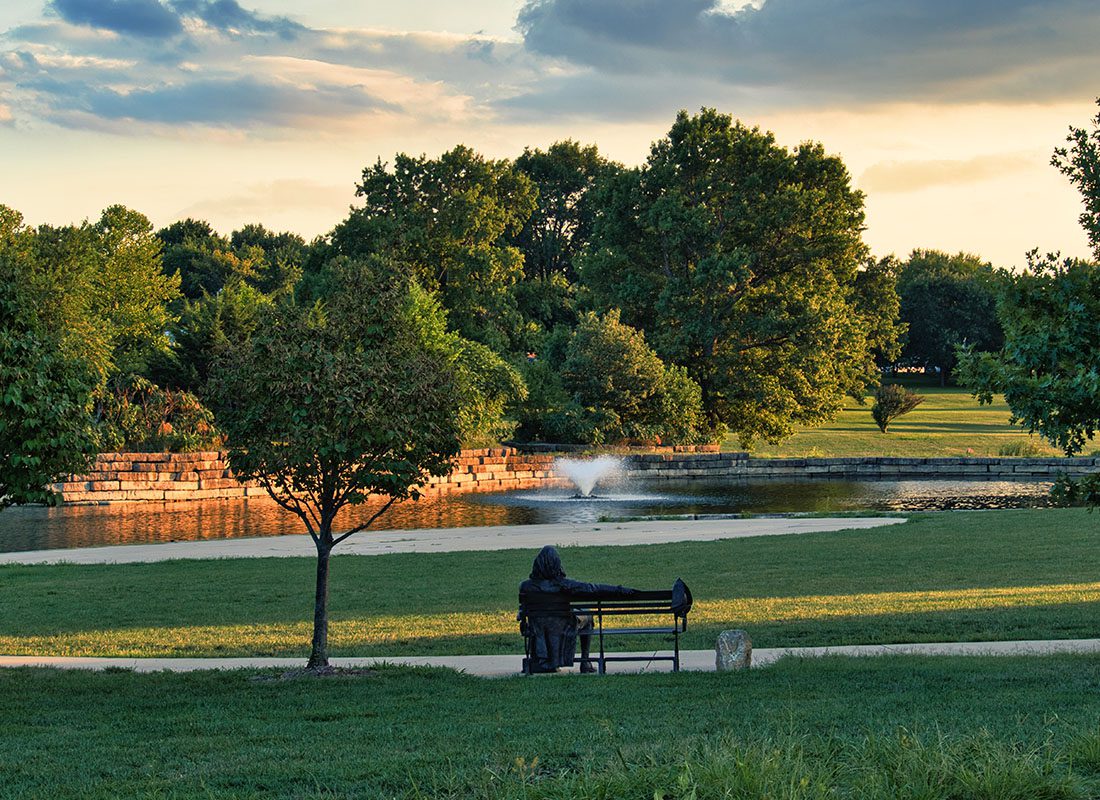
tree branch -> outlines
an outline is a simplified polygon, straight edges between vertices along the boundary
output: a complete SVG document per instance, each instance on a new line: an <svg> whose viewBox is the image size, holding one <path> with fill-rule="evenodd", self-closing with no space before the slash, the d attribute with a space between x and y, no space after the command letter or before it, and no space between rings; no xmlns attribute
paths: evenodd
<svg viewBox="0 0 1100 800"><path fill-rule="evenodd" d="M368 521L353 528L334 539L333 546L335 546L355 533L359 532L371 526L375 520L391 507L397 498L391 496L380 510L370 517Z"/></svg>
<svg viewBox="0 0 1100 800"><path fill-rule="evenodd" d="M300 517L306 526L309 533L315 544L319 545L320 541L312 523L309 515L303 511L300 503L294 495L289 495L290 502L280 497L273 487L269 477L261 474L260 479L269 495L275 502L286 510Z"/></svg>

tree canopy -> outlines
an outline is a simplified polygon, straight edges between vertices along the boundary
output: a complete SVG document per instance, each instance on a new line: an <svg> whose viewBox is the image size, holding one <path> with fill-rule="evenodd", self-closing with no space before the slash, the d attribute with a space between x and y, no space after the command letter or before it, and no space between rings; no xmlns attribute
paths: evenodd
<svg viewBox="0 0 1100 800"><path fill-rule="evenodd" d="M392 271L367 262L345 261L331 267L331 294L311 307L283 303L268 311L247 347L226 352L215 367L210 387L220 425L229 438L231 465L238 475L259 480L275 501L301 519L317 547L318 561L311 668L327 665L327 603L329 554L335 545L368 526L396 500L419 496L418 488L432 475L447 474L460 445L459 396L452 352L423 336L422 304L417 303L408 282L395 279ZM335 526L338 514L346 505L364 503L372 495L384 499L383 505L365 522L340 532Z"/></svg>
<svg viewBox="0 0 1100 800"><path fill-rule="evenodd" d="M983 351L999 349L1005 339L996 309L998 291L1003 279L991 265L975 255L964 253L953 255L934 250L915 250L901 266L896 288L900 297L900 318L908 331L900 357L902 364L938 370L942 385L950 379L956 367L956 348L964 345Z"/></svg>
<svg viewBox="0 0 1100 800"><path fill-rule="evenodd" d="M624 323L643 329L661 358L683 366L701 387L703 404L712 424L726 423L746 444L759 437L774 441L790 433L794 425L821 422L835 414L845 393L860 393L878 381L869 354L873 343L866 316L857 310L856 277L868 254L860 236L864 218L862 194L851 188L849 174L840 159L826 154L820 144L806 143L791 151L776 144L774 137L708 108L693 116L681 111L668 135L655 143L643 168L621 172L603 188L589 251L581 261L581 272L591 304L602 311L620 307Z"/></svg>
<svg viewBox="0 0 1100 800"><path fill-rule="evenodd" d="M20 214L0 205L0 509L12 504L53 503L56 498L49 486L67 474L86 468L98 442L91 415L93 393L101 380L93 352L87 349L78 333L66 327L64 315L57 313L58 293L45 274L34 266L35 251L34 232L23 226Z"/></svg>
<svg viewBox="0 0 1100 800"><path fill-rule="evenodd" d="M1100 428L1100 268L1091 263L1031 253L1026 271L1014 277L1006 287L998 311L1005 334L1004 346L995 353L961 350L960 378L982 402L991 403L995 393L1003 393L1016 423L1022 424L1071 455L1081 451Z"/></svg>
<svg viewBox="0 0 1100 800"><path fill-rule="evenodd" d="M523 256L509 238L518 234L534 208L537 192L530 180L506 160L490 160L461 145L434 159L397 154L392 169L380 160L364 170L356 193L364 203L332 232L332 246L337 254L358 259L379 254L394 262L399 269L415 277L424 288L437 293L449 314L451 325L460 335L506 353L523 334L523 325L512 289L523 274Z"/></svg>

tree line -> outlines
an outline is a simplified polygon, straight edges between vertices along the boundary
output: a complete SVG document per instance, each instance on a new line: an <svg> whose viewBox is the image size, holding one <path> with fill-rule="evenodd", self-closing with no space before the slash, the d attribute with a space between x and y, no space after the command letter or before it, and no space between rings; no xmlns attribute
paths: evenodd
<svg viewBox="0 0 1100 800"><path fill-rule="evenodd" d="M965 379L987 396L994 387L991 366L1006 345L1006 326L1017 336L1028 280L1068 270L1034 254L1021 277L974 256L917 249L906 260L873 258L862 240L863 202L840 159L813 142L787 150L770 135L710 108L693 115L682 112L639 167L626 167L573 140L525 150L516 159L491 159L461 145L437 157L400 155L362 170L354 209L331 232L314 240L249 224L224 237L202 220L186 219L156 231L141 213L114 205L92 223L30 228L12 208L0 210L0 279L4 277L5 396L34 420L50 417L29 412L45 395L20 389L31 371L65 388L54 404L81 409L91 422L71 428L83 449L196 449L218 445L222 434L209 387L216 362L245 348L278 306L315 307L332 294L340 264L368 264L380 283L399 281L418 293L419 315L449 349L459 372L463 443L473 445L512 439L596 444L716 441L732 432L744 444L783 439L797 426L826 422L849 396L861 400L879 384L883 370L922 369L954 382L962 354ZM1087 198L1096 194L1088 166L1095 133L1072 128L1070 144L1054 160ZM1021 397L1026 376L1015 375L1009 392L1023 422L1038 425L1036 389ZM1082 220L1096 244L1094 200Z"/></svg>

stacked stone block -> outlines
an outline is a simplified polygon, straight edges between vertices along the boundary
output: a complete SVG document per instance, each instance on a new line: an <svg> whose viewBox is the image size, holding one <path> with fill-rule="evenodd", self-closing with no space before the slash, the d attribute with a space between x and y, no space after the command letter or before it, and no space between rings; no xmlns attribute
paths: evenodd
<svg viewBox="0 0 1100 800"><path fill-rule="evenodd" d="M1100 470L1100 458L890 458L886 457L755 459L742 452L700 452L699 448L666 448L660 452L624 455L625 477L644 480L689 479L718 480L824 478L847 479L902 479L963 478L997 480L1052 478L1060 473L1079 475ZM55 488L63 494L64 503L94 503L193 500L266 496L266 491L256 483L239 481L229 468L224 451L178 454L156 453L128 453L100 454L88 475L70 477ZM462 451L450 475L432 478L421 492L429 497L454 492L567 487L570 482L554 474L552 453L528 453L505 447Z"/></svg>

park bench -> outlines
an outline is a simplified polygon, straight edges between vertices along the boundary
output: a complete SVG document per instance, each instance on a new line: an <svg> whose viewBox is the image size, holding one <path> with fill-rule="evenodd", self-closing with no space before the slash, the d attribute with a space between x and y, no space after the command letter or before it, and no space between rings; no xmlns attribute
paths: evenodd
<svg viewBox="0 0 1100 800"><path fill-rule="evenodd" d="M679 635L687 630L687 617L692 605L691 591L678 579L673 590L639 591L628 598L601 599L597 598L570 599L569 616L590 615L593 619L592 636L598 639L598 660L593 653L600 674L605 674L607 662L648 661L671 661L675 672L680 668ZM672 636L673 648L671 655L634 656L626 655L608 655L605 646L605 638L620 635L630 636L645 635ZM519 614L520 628L524 635L525 655L522 669L528 675L532 652L532 638L527 620L542 616L565 616L560 603L545 595L521 596ZM631 617L654 617L652 625L629 627L622 625Z"/></svg>

